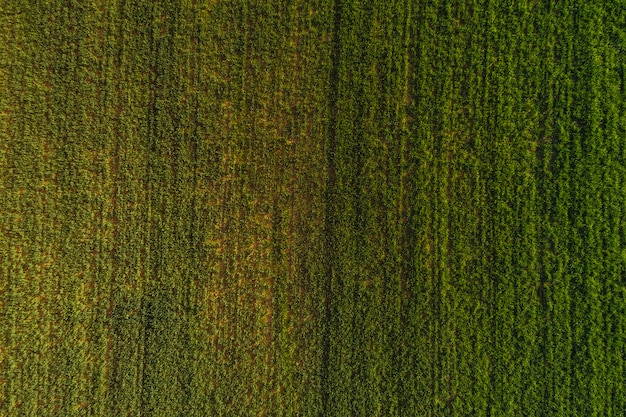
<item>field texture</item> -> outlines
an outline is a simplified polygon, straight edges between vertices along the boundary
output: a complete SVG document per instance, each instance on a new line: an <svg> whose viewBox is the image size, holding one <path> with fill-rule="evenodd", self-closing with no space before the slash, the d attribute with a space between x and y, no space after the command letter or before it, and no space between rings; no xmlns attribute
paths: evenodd
<svg viewBox="0 0 626 417"><path fill-rule="evenodd" d="M626 409L626 10L624 0L282 0L142 0L44 1L0 0L0 416L144 416L167 417L234 416L493 416L623 416Z"/></svg>

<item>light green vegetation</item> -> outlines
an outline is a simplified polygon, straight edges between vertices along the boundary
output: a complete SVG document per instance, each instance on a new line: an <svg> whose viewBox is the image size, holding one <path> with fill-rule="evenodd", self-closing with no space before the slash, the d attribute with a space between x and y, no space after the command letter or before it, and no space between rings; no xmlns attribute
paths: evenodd
<svg viewBox="0 0 626 417"><path fill-rule="evenodd" d="M621 416L626 408L626 105L626 9L620 1L324 0L38 1L0 0L0 416L186 416Z"/></svg>

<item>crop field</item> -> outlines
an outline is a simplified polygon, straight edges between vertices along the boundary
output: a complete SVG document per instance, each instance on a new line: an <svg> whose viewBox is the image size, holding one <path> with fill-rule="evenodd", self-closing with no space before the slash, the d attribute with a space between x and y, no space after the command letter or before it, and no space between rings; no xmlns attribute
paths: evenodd
<svg viewBox="0 0 626 417"><path fill-rule="evenodd" d="M450 417L459 416L624 416L626 401L626 5L623 0L0 0L0 417L398 416Z"/></svg>

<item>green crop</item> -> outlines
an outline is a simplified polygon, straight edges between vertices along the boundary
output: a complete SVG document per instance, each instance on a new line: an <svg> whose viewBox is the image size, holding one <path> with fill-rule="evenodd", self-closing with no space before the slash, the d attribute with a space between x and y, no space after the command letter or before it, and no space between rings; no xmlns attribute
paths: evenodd
<svg viewBox="0 0 626 417"><path fill-rule="evenodd" d="M626 210L625 10L620 1L335 0L25 1L1 0L0 5L0 416L191 416L621 416L626 408L624 349L626 345Z"/></svg>

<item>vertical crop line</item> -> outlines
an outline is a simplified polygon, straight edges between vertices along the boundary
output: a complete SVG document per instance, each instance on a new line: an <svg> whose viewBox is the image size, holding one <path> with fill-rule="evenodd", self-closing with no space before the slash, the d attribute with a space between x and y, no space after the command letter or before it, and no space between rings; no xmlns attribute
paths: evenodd
<svg viewBox="0 0 626 417"><path fill-rule="evenodd" d="M152 310L153 306L151 301L148 297L151 289L152 262L154 242L154 226L151 219L153 213L152 206L153 168L152 159L156 151L156 81L157 77L156 60L156 51L153 22L154 16L154 3L150 9L150 23L148 27L148 50L150 63L148 88L149 92L147 114L147 136L146 181L145 185L147 209L147 240L145 244L146 251L144 268L146 272L141 299L141 305L143 341L143 354L141 360L140 378L141 384L139 389L140 395L140 415L149 414L146 409L148 404L149 387L146 386L146 367L148 363L150 330L153 326Z"/></svg>
<svg viewBox="0 0 626 417"><path fill-rule="evenodd" d="M15 344L16 308L15 280L13 270L14 262L11 249L14 245L14 234L6 233L6 221L3 217L1 236L1 247L2 263L0 269L0 275L3 281L0 301L4 302L6 307L0 308L0 322L2 326L2 352L3 356L0 360L0 377L3 382L0 386L0 413L9 412L12 401L12 397L17 385L16 378L12 378L12 372L9 359L14 355ZM9 114L10 120L7 125L6 132L2 134L3 141L6 141L6 146L7 164L2 167L2 179L12 179L14 163L11 159L13 149L17 142L16 116L25 114L22 112L16 113L12 108ZM19 49L18 37L16 36L15 23L11 21L5 27L10 36L12 48L6 48L11 61L17 61L16 53ZM12 105L16 100L16 95L20 93L13 90L16 76L16 70L12 68L6 74L6 87L2 91L3 95L10 97ZM3 185L0 209L4 215L10 202Z"/></svg>
<svg viewBox="0 0 626 417"><path fill-rule="evenodd" d="M414 296L414 288L413 283L416 275L415 260L416 243L413 220L413 206L414 202L411 196L411 184L413 180L411 176L412 152L411 140L415 130L414 118L415 114L415 106L413 102L414 77L413 70L415 66L414 58L415 36L411 36L414 27L411 23L412 15L411 0L407 0L405 8L404 37L403 51L405 55L404 68L404 106L402 126L400 137L400 181L399 218L401 238L400 248L401 252L400 280L401 302L400 323L409 324L401 333L401 342L396 345L393 361L393 369L400 372L395 378L395 387L398 400L398 412L411 409L411 404L415 371L413 366L414 360L413 352L408 349L411 340L415 335L411 320L411 309Z"/></svg>
<svg viewBox="0 0 626 417"><path fill-rule="evenodd" d="M180 171L183 172L187 169L191 169L191 194L187 214L188 220L181 220L181 229L187 226L186 235L189 250L188 268L184 273L182 277L183 286L182 291L182 324L180 340L181 352L181 363L179 369L179 376L181 387L181 405L178 411L178 415L189 415L194 409L195 405L193 401L194 364L196 353L193 334L194 330L195 306L193 300L193 294L197 291L198 273L197 253L199 249L196 239L195 229L197 224L197 173L198 169L197 146L198 95L195 91L197 80L197 48L199 28L198 26L196 1L192 0L187 9L181 8L180 12L184 23L180 23L180 27L190 27L189 38L183 37L184 45L189 47L189 57L184 62L189 65L186 73L187 83L181 86L181 94L187 98L189 94L190 108L185 116L186 120L182 121L183 129L181 140L182 144L179 150ZM189 161L185 157L184 145L188 147L189 155ZM186 174L181 174L181 178L185 178ZM192 24L187 26L190 18ZM180 218L183 218L182 212Z"/></svg>
<svg viewBox="0 0 626 417"><path fill-rule="evenodd" d="M486 339L487 370L489 391L484 408L487 416L497 414L497 408L494 404L497 393L497 357L494 353L498 342L497 315L497 291L498 283L494 279L492 283L493 269L488 267L487 282L483 282L486 287L483 291L483 296L487 306L487 313L486 324L491 327L491 333ZM487 112L497 105L497 98L494 97L492 83L494 76L491 62L497 54L497 40L493 32L495 24L494 19L494 4L490 1L486 1L484 8L484 35L482 81L482 101L481 105ZM492 243L494 238L494 221L488 217L490 213L485 213L485 217L480 220L479 227L484 230L480 243L488 263L492 263L496 250ZM485 178L484 184L487 207L491 207L495 202L494 189L493 168L489 166L483 167ZM487 114L483 122L487 129L486 139L493 139L493 132L498 122ZM481 140L480 147L480 155L485 157L488 161L493 162L494 154L494 149L486 149Z"/></svg>
<svg viewBox="0 0 626 417"><path fill-rule="evenodd" d="M122 77L122 66L124 42L124 15L127 6L123 0L118 6L116 20L111 23L111 31L116 31L115 42L115 49L111 61L110 73L116 76L118 80L108 80L111 90L111 103L115 106L112 110L111 119L113 136L108 158L110 180L112 181L110 193L111 204L110 215L112 242L109 254L111 264L110 271L110 277L108 288L108 306L105 315L108 327L108 336L106 342L106 350L105 361L107 365L106 379L108 380L108 388L107 392L112 409L119 405L117 398L119 394L111 389L121 377L119 369L119 354L116 352L117 348L115 338L119 326L123 326L117 319L115 300L116 296L116 276L121 268L118 264L120 255L119 240L120 227L119 220L120 209L118 204L119 188L119 170L120 138L121 134L120 126L123 122L122 111Z"/></svg>
<svg viewBox="0 0 626 417"><path fill-rule="evenodd" d="M335 156L337 137L337 121L339 86L339 77L340 55L341 49L339 32L341 23L341 0L335 0L333 8L334 12L332 34L330 80L328 100L329 110L329 120L326 153L327 172L325 198L325 220L324 224L325 248L325 277L323 286L324 308L324 319L323 324L321 366L321 395L322 407L320 416L329 416L330 396L331 388L329 384L331 339L332 301L332 287L335 251L335 208L334 204L336 185L336 165Z"/></svg>

